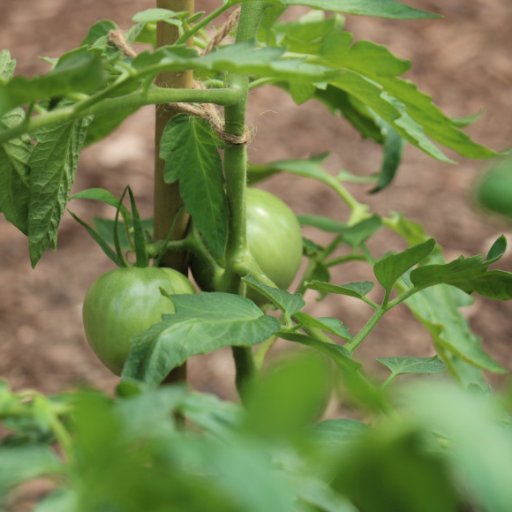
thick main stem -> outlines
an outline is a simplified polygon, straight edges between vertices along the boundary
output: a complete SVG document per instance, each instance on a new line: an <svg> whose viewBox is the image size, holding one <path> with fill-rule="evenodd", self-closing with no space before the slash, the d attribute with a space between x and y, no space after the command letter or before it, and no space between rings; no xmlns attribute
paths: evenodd
<svg viewBox="0 0 512 512"><path fill-rule="evenodd" d="M157 104L156 109L155 136L154 194L154 234L156 240L165 240L172 225L176 226L172 238L179 239L184 237L188 223L188 217L180 213L182 205L178 184L169 185L164 182L164 161L159 158L160 142L161 136L168 121L176 112L171 108ZM193 88L192 72L170 73L164 73L159 74L156 82L160 87L177 88ZM179 33L177 27L169 24L160 22L157 27L157 45L162 46L174 43L179 39ZM178 12L194 12L194 0L157 0L157 7ZM162 264L177 269L186 275L187 269L186 253L173 252L163 257ZM186 364L169 374L165 382L173 382L186 380ZM177 215L181 216L175 223L174 220Z"/></svg>
<svg viewBox="0 0 512 512"><path fill-rule="evenodd" d="M229 226L229 236L226 257L228 273L228 290L238 292L240 285L240 267L244 265L248 253L246 233L246 195L247 173L247 149L246 144L231 144L227 143L224 158L224 166L230 213ZM238 103L225 108L225 132L239 137L245 135L248 86L248 77L232 73L228 78L230 86L240 90L240 99ZM242 6L236 39L236 43L252 41L255 37L264 9L264 0L246 0ZM234 347L233 352L236 368L236 382L239 392L243 392L244 386L256 371L252 353L250 349L239 347Z"/></svg>

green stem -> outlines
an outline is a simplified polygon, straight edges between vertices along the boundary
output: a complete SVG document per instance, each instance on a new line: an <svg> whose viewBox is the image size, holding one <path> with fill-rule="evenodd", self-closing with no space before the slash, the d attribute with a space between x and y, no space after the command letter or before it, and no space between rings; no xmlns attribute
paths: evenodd
<svg viewBox="0 0 512 512"><path fill-rule="evenodd" d="M350 254L342 256L323 262L326 267L331 267L342 264L352 261L366 261L366 257L364 255L358 254Z"/></svg>
<svg viewBox="0 0 512 512"><path fill-rule="evenodd" d="M188 40L212 21L221 15L230 8L238 3L234 1L227 1L226 3L213 11L199 22L182 35L178 40L176 44L182 44Z"/></svg>
<svg viewBox="0 0 512 512"><path fill-rule="evenodd" d="M229 226L229 235L226 253L227 273L227 290L237 292L240 286L240 268L246 264L249 257L246 234L246 196L247 174L247 149L246 144L235 144L227 143L224 153L224 167L226 182L226 189L230 209ZM225 108L225 130L228 134L240 137L245 134L245 128L248 88L248 77L235 73L228 75L228 82L231 87L238 88L240 92L239 102ZM265 6L265 0L245 0L242 6L236 37L236 43L254 41ZM244 385L252 376L256 370L251 350L247 348L235 347L233 353L236 369L236 382L238 390L243 392Z"/></svg>
<svg viewBox="0 0 512 512"><path fill-rule="evenodd" d="M376 310L372 316L363 327L359 332L350 342L345 345L345 348L351 352L354 352L361 344L371 332L382 317L388 310L383 307L381 307Z"/></svg>
<svg viewBox="0 0 512 512"><path fill-rule="evenodd" d="M400 304L416 293L420 291L420 289L413 287L404 292L404 293L388 303L387 308L388 309L390 309Z"/></svg>
<svg viewBox="0 0 512 512"><path fill-rule="evenodd" d="M350 217L348 221L348 225L353 225L362 220L368 217L369 207L359 202L355 198L336 178L332 177L329 181L329 184L338 195L352 211Z"/></svg>
<svg viewBox="0 0 512 512"><path fill-rule="evenodd" d="M203 90L199 89L170 89L154 86L144 94L139 91L123 96L101 100L85 109L76 108L80 103L72 107L67 107L45 113L31 118L26 122L24 121L17 126L0 132L0 144L9 140L34 131L49 125L68 122L75 119L89 115L111 113L120 110L136 108L152 104L163 104L181 102L211 103L225 106L234 104L239 100L240 91L235 88L224 88Z"/></svg>

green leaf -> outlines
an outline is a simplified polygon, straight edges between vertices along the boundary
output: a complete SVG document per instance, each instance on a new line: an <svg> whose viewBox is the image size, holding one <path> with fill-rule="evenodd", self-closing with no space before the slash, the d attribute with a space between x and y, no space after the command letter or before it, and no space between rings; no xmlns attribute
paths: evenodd
<svg viewBox="0 0 512 512"><path fill-rule="evenodd" d="M404 374L436 374L446 372L446 366L437 356L429 357L420 357L398 356L394 357L377 358L376 360L390 370L392 374L396 376Z"/></svg>
<svg viewBox="0 0 512 512"><path fill-rule="evenodd" d="M326 232L337 233L342 235L345 242L353 247L359 247L378 231L382 226L382 220L380 216L374 215L351 226L348 226L326 217L315 215L304 215L298 217L301 224L311 226Z"/></svg>
<svg viewBox="0 0 512 512"><path fill-rule="evenodd" d="M16 66L16 60L12 59L9 50L2 50L0 53L0 84L7 82L12 79Z"/></svg>
<svg viewBox="0 0 512 512"><path fill-rule="evenodd" d="M501 235L493 244L487 254L486 259L486 263L491 264L497 261L503 257L507 248L507 240L505 236Z"/></svg>
<svg viewBox="0 0 512 512"><path fill-rule="evenodd" d="M382 220L380 216L376 215L372 215L372 216L344 229L342 233L345 242L353 247L359 247L378 231L382 226Z"/></svg>
<svg viewBox="0 0 512 512"><path fill-rule="evenodd" d="M177 295L172 298L177 312L138 336L133 341L133 346L123 372L123 377L139 379L151 385L158 385L172 369L180 365L192 355L208 353L223 347L232 346L242 346L249 347L267 339L279 329L279 321L272 317L266 316L252 301L236 295L212 292L189 296Z"/></svg>
<svg viewBox="0 0 512 512"><path fill-rule="evenodd" d="M431 448L425 439L430 439L426 433L403 422L398 425L384 421L365 433L342 452L331 484L334 490L347 497L351 502L356 503L359 510L370 511L385 511L450 512L460 509L459 486L455 484L451 469L441 454L440 447ZM371 488L367 485L370 479L372 483Z"/></svg>
<svg viewBox="0 0 512 512"><path fill-rule="evenodd" d="M94 217L93 222L95 228L99 235L109 244L114 244L114 237L115 221L111 219ZM118 227L119 241L121 249L124 251L132 249L126 233L127 228L123 221L118 221ZM144 231L145 231L151 234L153 231L153 219L151 218L141 220Z"/></svg>
<svg viewBox="0 0 512 512"><path fill-rule="evenodd" d="M395 177L402 158L404 144L404 140L388 123L382 123L382 129L384 141L383 148L383 159L376 187L369 192L376 193L381 191L391 184Z"/></svg>
<svg viewBox="0 0 512 512"><path fill-rule="evenodd" d="M439 285L419 292L407 299L405 303L415 316L428 330L432 337L439 356L449 365L455 365L455 370L463 372L464 383L469 385L475 383L482 384L481 378L473 372L467 373L463 365L457 360L461 360L477 368L498 373L504 373L503 368L482 349L481 341L471 330L466 319L459 310L459 301L457 296L453 293L454 289L444 285ZM446 351L449 355L449 361L445 360L443 356ZM466 374L470 381L466 382Z"/></svg>
<svg viewBox="0 0 512 512"><path fill-rule="evenodd" d="M293 316L303 327L317 329L327 332L346 340L350 340L352 337L346 325L336 318L324 317L317 318L305 313L298 312Z"/></svg>
<svg viewBox="0 0 512 512"><path fill-rule="evenodd" d="M358 512L356 508L344 497L332 490L331 486L318 478L310 477L299 477L294 479L294 483L297 487L298 491L298 497L307 504L314 506L316 510L320 509L324 512Z"/></svg>
<svg viewBox="0 0 512 512"><path fill-rule="evenodd" d="M111 248L107 240L101 236L101 234L96 231L79 217L75 213L68 209L69 214L83 227L98 245L102 250L107 257L117 266L123 266L123 263L116 252Z"/></svg>
<svg viewBox="0 0 512 512"><path fill-rule="evenodd" d="M430 239L425 242L414 246L400 253L391 253L375 263L374 268L374 274L381 285L389 292L395 283L405 272L431 254L435 246L435 240Z"/></svg>
<svg viewBox="0 0 512 512"><path fill-rule="evenodd" d="M137 111L138 107L134 108L125 108L112 112L95 114L87 132L87 136L85 141L84 146L88 146L97 142L105 138L121 125L126 119Z"/></svg>
<svg viewBox="0 0 512 512"><path fill-rule="evenodd" d="M144 23L157 22L162 21L171 23L176 24L177 22L176 17L180 14L171 10L160 8L151 8L136 13L132 18L133 21L137 23Z"/></svg>
<svg viewBox="0 0 512 512"><path fill-rule="evenodd" d="M378 143L382 143L383 141L381 130L374 120L374 116L371 115L361 102L357 101L354 97L343 90L328 84L327 88L317 89L314 97L326 105L333 113L342 115L354 128L360 132L363 137L371 139Z"/></svg>
<svg viewBox="0 0 512 512"><path fill-rule="evenodd" d="M240 43L219 48L205 56L199 57L194 50L182 47L173 46L160 48L154 52L144 52L134 59L133 64L137 71L142 75L155 76L162 71L180 71L190 69L203 71L224 72L232 72L257 77L266 77L271 76L277 80L296 81L307 81L316 83L324 81L339 74L337 70L327 66L309 63L305 58L282 58L284 50L275 48L255 48L252 43Z"/></svg>
<svg viewBox="0 0 512 512"><path fill-rule="evenodd" d="M130 440L136 440L142 438L154 438L175 432L175 424L171 419L181 405L186 395L187 391L185 387L179 386L166 386L158 389L143 393L128 399L117 401L114 405L114 411L121 421L123 428L125 437Z"/></svg>
<svg viewBox="0 0 512 512"><path fill-rule="evenodd" d="M497 156L497 153L475 142L466 134L459 129L454 122L450 119L436 106L428 95L420 91L415 84L406 80L400 80L393 77L383 77L381 83L386 90L404 104L410 116L423 127L426 134L443 145L457 152L467 158L479 159Z"/></svg>
<svg viewBox="0 0 512 512"><path fill-rule="evenodd" d="M313 432L316 438L320 443L335 446L342 446L357 440L367 431L368 427L367 425L357 420L349 419L333 419L329 420L324 420L316 425Z"/></svg>
<svg viewBox="0 0 512 512"><path fill-rule="evenodd" d="M279 337L283 339L304 345L314 349L326 355L342 369L352 371L358 370L362 365L353 359L349 351L342 346L335 343L330 343L319 340L312 336L295 333L284 332L280 332Z"/></svg>
<svg viewBox="0 0 512 512"><path fill-rule="evenodd" d="M46 249L55 248L57 240L57 232L59 224L69 198L69 194L74 180L80 152L83 144L89 119L82 119L68 123L51 126L42 129L37 133L38 142L33 150L29 164L31 168L29 213L28 227L30 259L34 267Z"/></svg>
<svg viewBox="0 0 512 512"><path fill-rule="evenodd" d="M374 283L369 281L355 282L338 285L329 282L311 281L307 284L307 288L315 290L324 293L333 293L363 299L374 287Z"/></svg>
<svg viewBox="0 0 512 512"><path fill-rule="evenodd" d="M339 15L328 17L322 11L311 11L298 20L294 20L286 23L279 23L273 26L272 29L280 46L286 47L287 51L295 53L312 54L317 54L320 52L325 36L334 30L343 30L344 19Z"/></svg>
<svg viewBox="0 0 512 512"><path fill-rule="evenodd" d="M344 91L371 112L393 127L398 134L434 158L447 162L452 162L434 143L431 139L469 158L486 158L497 156L495 152L473 141L449 118L433 103L431 98L410 82L398 77L409 68L409 63L394 56L387 48L368 41L357 42L353 44L351 35L345 32L333 31L324 41L320 63L340 69L340 74L328 82L332 85Z"/></svg>
<svg viewBox="0 0 512 512"><path fill-rule="evenodd" d="M287 6L296 5L304 5L312 8L338 12L346 14L370 16L394 19L414 19L439 18L439 15L414 8L400 2L393 0L277 0L282 4Z"/></svg>
<svg viewBox="0 0 512 512"><path fill-rule="evenodd" d="M487 270L489 263L479 256L468 258L461 257L447 264L427 265L411 271L410 280L416 288L422 289L439 284L448 284L456 287L468 293L476 292L491 299L500 300L512 300L512 273L499 270Z"/></svg>
<svg viewBox="0 0 512 512"><path fill-rule="evenodd" d="M477 503L472 503L478 509L500 512L508 512L512 499L512 490L509 477L512 471L512 438L509 430L499 420L509 415L492 395L465 391L449 383L438 383L424 385L415 385L405 395L407 409L425 429L438 433L449 440L450 449L445 452L445 456L449 462L452 470L458 476L457 481Z"/></svg>
<svg viewBox="0 0 512 512"><path fill-rule="evenodd" d="M299 215L298 218L299 221L302 226L311 226L323 231L330 233L336 233L341 234L346 227L347 226L328 217L317 215Z"/></svg>
<svg viewBox="0 0 512 512"><path fill-rule="evenodd" d="M93 24L89 30L87 35L82 42L80 46L93 46L97 44L98 40L105 40L105 46L108 42L108 36L111 31L119 28L117 24L111 20L105 19L106 20L101 20Z"/></svg>
<svg viewBox="0 0 512 512"><path fill-rule="evenodd" d="M85 189L71 196L71 200L81 199L98 201L113 207L117 209L119 207L120 203L119 199L106 189L97 187L93 188ZM122 214L128 218L130 218L129 212L127 208L123 205L120 206Z"/></svg>
<svg viewBox="0 0 512 512"><path fill-rule="evenodd" d="M241 279L253 289L270 301L283 312L289 316L292 316L303 308L305 304L304 301L300 295L295 293L293 294L281 289L271 287L261 283L251 276L246 276Z"/></svg>
<svg viewBox="0 0 512 512"><path fill-rule="evenodd" d="M263 372L258 379L253 379L244 394L244 400L247 411L245 422L245 429L250 433L264 439L282 439L288 441L297 439L302 440L311 428L311 424L321 415L329 398L334 382L331 364L327 359L312 351L302 351L297 355L272 365L267 372Z"/></svg>
<svg viewBox="0 0 512 512"><path fill-rule="evenodd" d="M141 221L135 199L132 191L130 187L128 187L128 191L132 216L133 235L136 258L136 267L147 267L149 262L146 247L146 241L142 221Z"/></svg>
<svg viewBox="0 0 512 512"><path fill-rule="evenodd" d="M5 216L7 220L13 224L24 234L28 234L28 216L30 171L29 162L33 147L30 138L25 135L20 138L12 139L0 145L0 210ZM0 129L7 129L13 127L24 121L25 114L22 109L15 109L0 118Z"/></svg>
<svg viewBox="0 0 512 512"><path fill-rule="evenodd" d="M235 430L241 423L244 410L237 404L221 400L217 396L203 393L190 393L190 391L179 406L179 412L185 416L187 420L193 423L207 434L220 438L225 438Z"/></svg>
<svg viewBox="0 0 512 512"><path fill-rule="evenodd" d="M43 99L62 96L73 92L88 93L92 92L104 84L104 75L101 57L85 49L79 49L62 56L54 69L45 75L30 79L23 77L15 77L5 85L0 87L0 115L4 114L15 107Z"/></svg>
<svg viewBox="0 0 512 512"><path fill-rule="evenodd" d="M193 218L194 224L217 261L221 261L224 256L228 233L227 222L228 218L227 201L224 189L224 180L222 172L222 162L217 147L218 142L209 125L206 121L196 117L181 115L173 117L168 123L162 136L160 150L160 157L165 161L164 178L168 184L179 179L181 196L187 209Z"/></svg>
<svg viewBox="0 0 512 512"><path fill-rule="evenodd" d="M57 490L44 497L36 506L33 510L33 512L69 512L77 509L76 496L71 490Z"/></svg>
<svg viewBox="0 0 512 512"><path fill-rule="evenodd" d="M25 481L46 475L54 475L60 473L61 469L61 464L51 449L47 446L31 445L26 446L0 447L0 498L4 497L9 489Z"/></svg>

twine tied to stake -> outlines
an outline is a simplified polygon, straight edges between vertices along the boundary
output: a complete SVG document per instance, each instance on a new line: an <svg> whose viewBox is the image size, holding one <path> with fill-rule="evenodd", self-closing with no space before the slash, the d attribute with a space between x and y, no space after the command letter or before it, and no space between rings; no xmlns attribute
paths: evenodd
<svg viewBox="0 0 512 512"><path fill-rule="evenodd" d="M242 135L236 135L225 132L223 120L217 108L212 104L207 103L203 104L193 104L178 102L167 105L177 112L195 116L207 121L212 129L222 141L234 145L242 145L246 144L250 141L251 135L250 130L246 129ZM238 22L240 14L240 9L236 9L212 38L207 46L202 53L203 56L213 51L229 34ZM126 40L122 31L117 29L109 31L108 38L109 42L121 51L129 58L135 58L138 54L129 44ZM194 88L203 88L199 82L194 82Z"/></svg>

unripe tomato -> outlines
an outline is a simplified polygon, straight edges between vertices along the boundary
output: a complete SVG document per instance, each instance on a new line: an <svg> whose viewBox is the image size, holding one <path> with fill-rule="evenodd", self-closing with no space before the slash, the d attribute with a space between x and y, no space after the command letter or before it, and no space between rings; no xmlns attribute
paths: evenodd
<svg viewBox="0 0 512 512"><path fill-rule="evenodd" d="M273 281L278 287L285 289L291 284L300 267L302 255L302 241L300 225L294 213L282 200L270 193L260 189L251 188L247 189L247 239L248 249L265 275ZM213 288L211 281L211 270L206 262L202 262L197 258L192 258L191 264L192 274L201 288L208 291Z"/></svg>
<svg viewBox="0 0 512 512"><path fill-rule="evenodd" d="M480 203L489 210L512 218L512 159L509 158L500 162L490 169L483 177L478 184L476 190L477 199Z"/></svg>
<svg viewBox="0 0 512 512"><path fill-rule="evenodd" d="M269 192L250 187L247 191L247 241L249 250L265 275L271 279L279 288L285 289L291 284L299 269L302 257L302 239L300 225L294 213L285 202Z"/></svg>
<svg viewBox="0 0 512 512"><path fill-rule="evenodd" d="M120 374L131 347L132 338L162 320L163 314L171 314L175 311L172 302L161 293L160 288L170 295L195 293L190 281L180 273L172 269L152 267L141 268L137 267L128 268L118 268L102 275L92 284L86 295L83 306L83 321L87 340L99 359L115 374Z"/></svg>

